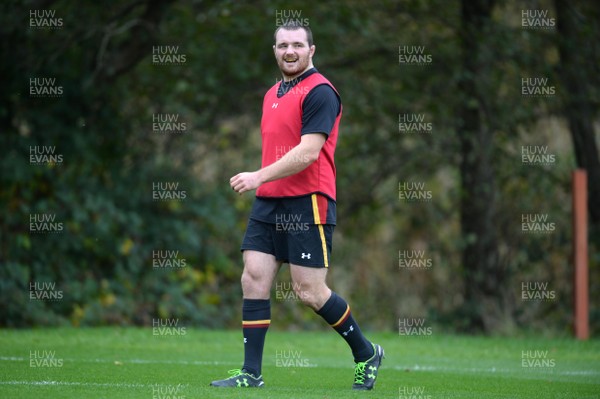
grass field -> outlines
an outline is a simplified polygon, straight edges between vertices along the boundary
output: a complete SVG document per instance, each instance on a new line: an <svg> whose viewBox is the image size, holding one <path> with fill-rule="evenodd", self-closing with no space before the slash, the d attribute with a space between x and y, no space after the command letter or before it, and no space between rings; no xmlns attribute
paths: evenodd
<svg viewBox="0 0 600 399"><path fill-rule="evenodd" d="M370 338L384 347L387 353L375 389L370 392L354 392L350 390L353 376L353 362L347 345L333 331L297 333L270 331L266 341L263 371L266 387L261 389L221 389L209 387L209 381L227 376L227 370L241 367L242 340L240 331L179 330L182 335L154 335L151 328L99 328L81 329L0 330L0 398L143 398L147 399L234 398L353 398L357 397L413 399L462 398L600 398L600 341L582 342L563 339L526 338L516 339L455 336L435 334L417 337L403 337L390 333L367 334Z"/></svg>

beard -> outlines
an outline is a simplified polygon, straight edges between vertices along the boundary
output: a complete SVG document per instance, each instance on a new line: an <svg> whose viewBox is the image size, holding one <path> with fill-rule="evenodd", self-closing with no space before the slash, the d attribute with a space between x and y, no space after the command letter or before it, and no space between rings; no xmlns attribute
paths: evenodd
<svg viewBox="0 0 600 399"><path fill-rule="evenodd" d="M309 64L309 57L307 56L303 57L299 56L297 57L293 56L278 58L278 64L279 68L284 76L289 77L293 77L301 74L304 70L308 68ZM294 62L287 62L292 61Z"/></svg>

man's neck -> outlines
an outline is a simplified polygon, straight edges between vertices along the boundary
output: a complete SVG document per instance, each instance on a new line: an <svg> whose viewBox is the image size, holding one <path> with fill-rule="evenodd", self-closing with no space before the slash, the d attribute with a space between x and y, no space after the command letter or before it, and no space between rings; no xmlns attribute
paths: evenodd
<svg viewBox="0 0 600 399"><path fill-rule="evenodd" d="M288 82L293 80L296 79L301 76L305 73L315 67L314 66L312 63L305 69L305 70L300 73L290 77L285 75L283 75L283 80L284 82Z"/></svg>

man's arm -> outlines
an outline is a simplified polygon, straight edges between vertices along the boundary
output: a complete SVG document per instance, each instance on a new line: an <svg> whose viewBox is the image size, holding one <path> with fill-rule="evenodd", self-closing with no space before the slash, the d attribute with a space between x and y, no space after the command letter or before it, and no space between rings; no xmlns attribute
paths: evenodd
<svg viewBox="0 0 600 399"><path fill-rule="evenodd" d="M297 173L303 170L317 160L322 147L326 140L326 134L312 133L302 135L300 143L289 151L281 158L272 164L254 172L243 172L233 176L230 180L230 184L233 190L241 194L258 188L261 184L286 177Z"/></svg>

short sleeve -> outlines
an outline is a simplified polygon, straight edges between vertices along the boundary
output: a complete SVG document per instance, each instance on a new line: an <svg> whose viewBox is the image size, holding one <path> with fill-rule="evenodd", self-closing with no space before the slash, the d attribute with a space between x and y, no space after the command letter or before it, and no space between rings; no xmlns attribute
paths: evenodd
<svg viewBox="0 0 600 399"><path fill-rule="evenodd" d="M307 95L303 103L302 124L301 135L313 133L322 133L328 136L333 128L335 121L341 110L341 101L338 95L329 84L321 84L312 89Z"/></svg>

